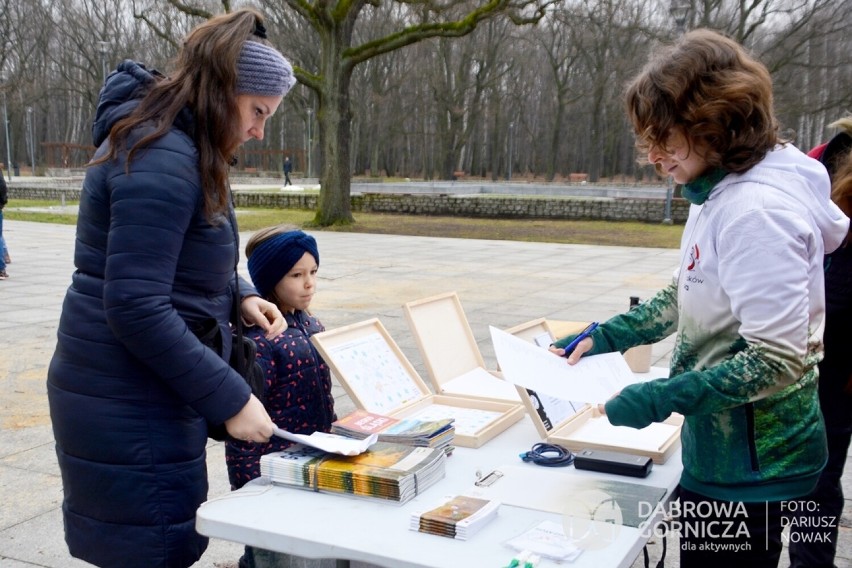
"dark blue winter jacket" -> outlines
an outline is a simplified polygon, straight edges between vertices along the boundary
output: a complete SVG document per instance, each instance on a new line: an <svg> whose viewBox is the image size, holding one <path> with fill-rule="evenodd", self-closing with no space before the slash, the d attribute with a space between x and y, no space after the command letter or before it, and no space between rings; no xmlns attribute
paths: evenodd
<svg viewBox="0 0 852 568"><path fill-rule="evenodd" d="M311 336L325 329L317 318L301 310L284 313L288 327L272 340L265 338L262 328L252 327L244 332L257 343L257 360L266 377L265 392L265 407L275 424L290 433L309 435L317 431L328 432L335 417L330 370L310 340ZM260 456L288 448L292 443L274 436L268 443L229 441L226 445L226 461L232 489L238 489L250 480L260 476Z"/></svg>
<svg viewBox="0 0 852 568"><path fill-rule="evenodd" d="M48 374L48 397L64 491L63 509L66 540L72 555L102 567L180 567L192 565L206 549L207 539L195 533L195 512L207 495L206 455L207 422L220 423L235 415L251 396L246 382L215 351L201 344L191 329L206 318L215 317L227 338L238 244L232 211L211 222L205 217L191 113L185 109L168 133L134 156L128 168L123 158L88 168L81 197L74 258L76 268L63 304L56 349ZM93 132L98 157L107 152L107 134L117 120L129 114L154 79L144 67L126 60L109 78L100 96Z"/></svg>

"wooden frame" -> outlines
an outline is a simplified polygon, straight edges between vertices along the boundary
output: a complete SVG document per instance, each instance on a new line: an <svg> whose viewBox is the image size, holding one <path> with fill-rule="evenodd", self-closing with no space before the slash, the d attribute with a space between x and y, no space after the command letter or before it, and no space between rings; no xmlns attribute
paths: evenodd
<svg viewBox="0 0 852 568"><path fill-rule="evenodd" d="M565 401L560 402L573 408L574 413L567 416L556 414L560 418L551 423L547 417L548 400L525 388L517 386L518 391L539 434L546 442L561 445L574 452L584 449L594 449L623 452L650 457L657 464L665 463L671 455L680 446L680 433L684 417L675 413L661 424L675 428L666 428L664 441L654 448L647 447L629 442L619 442L618 429L623 427L612 426L606 417L599 414L596 408L588 404L578 405ZM591 439L579 437L585 427L596 432ZM638 437L637 430L630 429L631 433Z"/></svg>
<svg viewBox="0 0 852 568"><path fill-rule="evenodd" d="M486 365L464 312L457 292L449 292L409 302L403 305L405 316L424 361L435 392L479 397L522 404L513 387L505 382L497 373L486 369Z"/></svg>
<svg viewBox="0 0 852 568"><path fill-rule="evenodd" d="M676 427L658 448L652 449L607 442L606 438L599 438L597 442L586 439L581 440L576 437L582 428L591 426L597 430L605 433L611 431L614 439L618 430L591 405L566 401L557 401L537 394L521 386L515 386L541 438L550 443L562 445L570 450L595 449L626 452L650 457L655 463L664 463L680 444L680 431L684 417L676 414L667 419L664 424ZM506 332L541 346L549 335L551 342L555 338L550 324L544 317L509 328ZM562 327L582 329L585 324L578 322L564 322ZM549 404L555 410L550 417L547 408Z"/></svg>
<svg viewBox="0 0 852 568"><path fill-rule="evenodd" d="M428 372L437 390L445 383L477 367L485 368L486 364L481 354L456 292L450 292L406 303L402 305L405 315L424 360ZM446 355L452 353L452 358Z"/></svg>
<svg viewBox="0 0 852 568"><path fill-rule="evenodd" d="M554 341L555 337L552 329L548 321L544 318L538 318L512 327L505 330L508 333L537 345L541 347L545 347ZM542 343L546 341L546 346Z"/></svg>
<svg viewBox="0 0 852 568"><path fill-rule="evenodd" d="M523 417L524 409L522 404L483 398L449 394L433 395L378 318L315 334L311 340L357 407L372 412L396 417L407 417L437 405L497 414L482 423L482 427L468 433L460 432L457 425L454 443L459 446L477 448L500 433Z"/></svg>

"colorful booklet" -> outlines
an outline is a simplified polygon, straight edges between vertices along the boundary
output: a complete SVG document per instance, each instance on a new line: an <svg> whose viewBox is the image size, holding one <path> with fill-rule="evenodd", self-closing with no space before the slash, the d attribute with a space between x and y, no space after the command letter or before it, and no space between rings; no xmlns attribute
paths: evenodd
<svg viewBox="0 0 852 568"><path fill-rule="evenodd" d="M455 432L454 420L449 418L430 420L400 419L369 412L359 409L333 423L331 427L331 433L358 439L363 439L372 434L377 434L379 441L422 447L443 448L448 455L452 452Z"/></svg>
<svg viewBox="0 0 852 568"><path fill-rule="evenodd" d="M499 501L485 499L461 495L446 498L435 507L425 511L416 511L412 513L410 520L410 529L425 533L463 540L468 539L490 521L497 516L500 505Z"/></svg>
<svg viewBox="0 0 852 568"><path fill-rule="evenodd" d="M376 498L405 503L444 477L446 455L442 449L417 447L383 442L378 442L365 452L355 456L345 456L327 453L318 449L296 444L283 451L261 456L261 475L278 484L332 493L349 494L364 497Z"/></svg>

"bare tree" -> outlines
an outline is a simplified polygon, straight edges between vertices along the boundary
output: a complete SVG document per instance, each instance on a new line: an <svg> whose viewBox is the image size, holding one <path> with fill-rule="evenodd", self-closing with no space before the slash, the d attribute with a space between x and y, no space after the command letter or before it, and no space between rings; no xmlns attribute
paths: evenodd
<svg viewBox="0 0 852 568"><path fill-rule="evenodd" d="M351 109L349 88L354 68L367 60L434 37L459 37L469 34L483 21L496 17L509 17L517 24L532 23L540 19L553 0L492 0L486 3L401 0L397 2L404 25L395 32L353 45L354 29L362 14L370 15L381 3L377 1L342 2L333 6L324 1L308 2L297 0L287 0L286 5L312 27L318 43L319 65L312 70L301 65L296 67L296 77L316 94L318 107L317 114L320 130L321 197L315 223L320 226L353 222L350 205L350 160L349 156Z"/></svg>

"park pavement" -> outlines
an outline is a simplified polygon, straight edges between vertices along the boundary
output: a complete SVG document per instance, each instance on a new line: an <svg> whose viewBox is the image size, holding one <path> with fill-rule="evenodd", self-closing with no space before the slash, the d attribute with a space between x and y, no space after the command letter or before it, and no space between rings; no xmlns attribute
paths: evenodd
<svg viewBox="0 0 852 568"><path fill-rule="evenodd" d="M556 320L585 321L605 319L626 309L630 296L648 297L667 284L678 261L677 250L399 236L314 231L321 255L318 292L311 309L329 329L378 317L423 378L428 376L402 310L403 303L450 291L456 291L489 369L496 366L487 326L506 328L540 317ZM46 567L67 568L90 566L69 556L64 542L61 511L62 491L45 391L46 370L53 351L62 300L73 269L74 226L6 220L4 232L13 262L7 268L10 278L0 283L0 518L0 568ZM242 546L215 539L196 567L235 568ZM211 497L228 493L223 443L209 442L208 461ZM852 507L847 497L838 568L852 568ZM667 365L672 346L671 338L653 346L652 364ZM341 388L334 386L338 414L345 414L353 405ZM678 566L676 543L669 539L666 566ZM652 566L660 556L662 543L650 543ZM852 495L851 469L846 467L846 496ZM643 566L641 554L634 566ZM243 245L250 235L241 233ZM240 271L247 274L244 259Z"/></svg>

